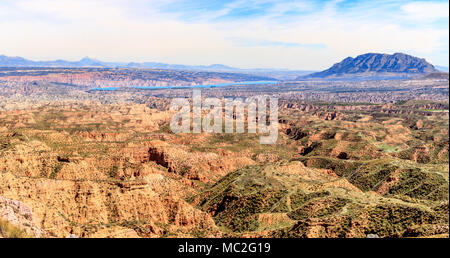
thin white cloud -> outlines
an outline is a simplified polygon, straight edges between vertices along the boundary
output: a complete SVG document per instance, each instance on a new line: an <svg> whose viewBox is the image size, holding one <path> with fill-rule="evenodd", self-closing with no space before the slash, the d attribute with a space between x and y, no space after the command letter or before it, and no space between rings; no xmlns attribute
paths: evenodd
<svg viewBox="0 0 450 258"><path fill-rule="evenodd" d="M202 14L187 21L179 18L180 13L163 11L168 1L138 0L132 4L124 0L100 0L96 1L76 0L17 0L0 3L0 19L0 54L13 55L36 59L51 59L62 58L74 60L86 55L107 61L152 61L187 64L202 64L221 63L238 67L283 67L295 69L323 69L347 56L353 56L367 52L404 52L417 54L436 64L448 66L448 25L434 26L431 20L425 20L411 27L411 19L425 19L426 15L415 12L422 3L375 5L369 1L343 10L340 6L343 1L330 1L323 7L312 1L287 2L268 0L254 2L260 6L269 3L271 7L260 15L247 19L218 19L231 13L233 9L245 6L251 6L252 2L237 0L220 9ZM247 40L253 44L238 44L231 39ZM448 18L448 10L446 16L442 12L436 17ZM430 10L437 7L425 6L421 10ZM325 46L319 48L309 46Z"/></svg>
<svg viewBox="0 0 450 258"><path fill-rule="evenodd" d="M445 18L449 18L449 2L413 2L404 5L401 7L402 11L406 14L407 18L414 20L423 21L433 21L437 19Z"/></svg>

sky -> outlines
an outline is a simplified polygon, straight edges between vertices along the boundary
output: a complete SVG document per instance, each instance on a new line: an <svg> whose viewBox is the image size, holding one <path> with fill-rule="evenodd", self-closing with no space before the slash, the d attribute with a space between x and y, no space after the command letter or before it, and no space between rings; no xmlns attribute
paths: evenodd
<svg viewBox="0 0 450 258"><path fill-rule="evenodd" d="M347 57L370 52L391 54L401 52L424 58L435 65L449 66L449 1L416 1L394 0L379 1L363 0L335 0L321 1L301 0L297 1L285 0L127 0L0 0L0 55L19 56L34 60L78 60L86 56L104 61L117 62L159 62L175 64L198 65L221 64L242 68L274 68L304 70L323 70Z"/></svg>

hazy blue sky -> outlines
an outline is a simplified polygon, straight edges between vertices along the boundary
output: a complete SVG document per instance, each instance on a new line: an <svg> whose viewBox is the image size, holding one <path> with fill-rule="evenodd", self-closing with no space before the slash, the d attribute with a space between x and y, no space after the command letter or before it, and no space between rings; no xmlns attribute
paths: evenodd
<svg viewBox="0 0 450 258"><path fill-rule="evenodd" d="M150 61L194 65L219 63L243 68L258 67L268 67L317 70L326 68L346 57L369 52L396 53L403 52L425 58L436 65L449 66L449 1L410 1L398 0L376 1L350 0L321 1L255 0L201 0L197 1L173 0L0 0L0 54L24 57L35 60L47 60L60 59L77 60L87 56L107 61Z"/></svg>

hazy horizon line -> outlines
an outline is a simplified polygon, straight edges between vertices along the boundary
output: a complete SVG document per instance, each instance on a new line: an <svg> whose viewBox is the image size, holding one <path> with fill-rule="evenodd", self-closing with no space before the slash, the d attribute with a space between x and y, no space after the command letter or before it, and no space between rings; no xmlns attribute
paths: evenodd
<svg viewBox="0 0 450 258"><path fill-rule="evenodd" d="M320 71L321 69L297 69L282 67L243 67L230 65L219 62L212 63L206 64L178 63L170 63L162 61L105 61L103 58L91 57L87 55L77 59L73 58L60 58L54 59L50 58L46 59L39 59L29 58L25 56L19 55L7 55L0 52L0 56L3 56L11 58L22 58L28 61L35 62L55 62L59 61L70 62L79 62L85 59L96 61L113 65L126 65L134 63L139 64L150 63L177 66L208 67L217 65L224 66L230 69L245 70L269 70L292 71L312 71L310 72ZM369 52L360 54L360 55L369 54L385 54L392 55L396 53L401 53L419 58L423 58L424 59L435 67L447 68L448 69L450 65L434 64L432 63L425 58L418 56L399 51L395 51L391 53ZM332 63L322 69L328 69L333 65L340 62L345 59L342 59ZM347 56L353 58L357 56L351 56ZM95 65L90 67L96 67Z"/></svg>

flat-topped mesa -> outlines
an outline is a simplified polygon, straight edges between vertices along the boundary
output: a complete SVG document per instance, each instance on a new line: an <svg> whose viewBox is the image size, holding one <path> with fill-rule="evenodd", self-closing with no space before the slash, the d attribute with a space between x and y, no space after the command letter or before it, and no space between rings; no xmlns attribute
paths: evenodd
<svg viewBox="0 0 450 258"><path fill-rule="evenodd" d="M303 77L299 77L299 79L306 78L323 78L356 77L374 77L383 78L396 77L403 78L422 76L426 74L438 72L433 65L429 63L424 59L401 53L396 53L391 55L387 54L372 53L368 53L355 57L357 58L348 57L326 70L308 75Z"/></svg>

